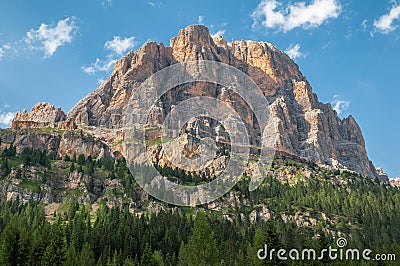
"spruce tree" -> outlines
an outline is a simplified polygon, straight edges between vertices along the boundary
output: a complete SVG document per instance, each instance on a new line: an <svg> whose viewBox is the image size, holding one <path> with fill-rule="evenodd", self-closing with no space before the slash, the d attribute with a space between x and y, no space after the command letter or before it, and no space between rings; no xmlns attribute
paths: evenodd
<svg viewBox="0 0 400 266"><path fill-rule="evenodd" d="M217 248L216 241L214 237L214 233L209 222L207 218L203 212L199 212L193 228L192 234L189 239L187 251L188 251L188 265L217 265L219 261L218 256L219 252Z"/></svg>
<svg viewBox="0 0 400 266"><path fill-rule="evenodd" d="M42 265L50 266L55 265L63 265L66 260L66 241L64 232L61 224L57 224L54 230L52 235L51 240L44 253L42 260Z"/></svg>

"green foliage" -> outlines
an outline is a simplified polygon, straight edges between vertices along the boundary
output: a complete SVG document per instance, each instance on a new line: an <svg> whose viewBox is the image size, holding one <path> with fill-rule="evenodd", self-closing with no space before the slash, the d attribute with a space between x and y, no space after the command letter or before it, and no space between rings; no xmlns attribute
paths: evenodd
<svg viewBox="0 0 400 266"><path fill-rule="evenodd" d="M1 238L0 259L1 265L20 265L24 260L24 255L21 251L20 234L19 230L13 225L10 222L6 227L2 233Z"/></svg>
<svg viewBox="0 0 400 266"><path fill-rule="evenodd" d="M63 160L67 162L71 161L71 159L67 154L65 155Z"/></svg>
<svg viewBox="0 0 400 266"><path fill-rule="evenodd" d="M187 251L187 257L188 265L217 265L219 262L219 252L217 248L216 241L214 237L214 233L209 222L207 218L203 212L199 212L196 221L195 221L193 230L188 242Z"/></svg>
<svg viewBox="0 0 400 266"><path fill-rule="evenodd" d="M366 248L383 253L400 253L400 225L400 190L381 183L377 180L361 177L355 173L324 170L314 166L315 172L311 178L299 177L292 183L279 181L268 175L261 186L255 191L249 192L250 176L243 175L233 191L238 200L221 210L206 213L199 208L188 207L171 210L167 207L156 214L144 212L140 216L132 212L132 206L122 205L111 209L101 203L96 214L90 213L90 206L83 206L74 201L65 204L65 209L57 211L56 222L46 222L43 206L39 204L1 201L0 214L0 265L144 265L279 265L280 261L257 260L257 251L266 244L276 249L282 247L286 249L312 247L319 250L335 243L331 232L344 234L348 241L348 246L361 249ZM69 170L92 172L86 189L94 193L97 175L111 175L122 184L124 190L115 190L116 194L130 197L135 202L143 204L138 186L123 159L94 159L88 156L81 165L71 162ZM15 168L16 162L22 163L22 154L15 154L13 149L1 153L0 173L4 174L6 169L15 171L17 178L23 181L17 185L30 190L40 191L40 182L27 179L22 168ZM305 215L318 220L315 226L298 226L290 220L282 221L282 214L288 216ZM271 214L271 220L266 223L260 220L250 223L249 214L266 206ZM164 175L193 181L194 175L180 170L163 167ZM287 165L275 163L274 168L292 169L310 166L285 159ZM25 156L31 165L40 164L40 153L27 150ZM232 221L221 217L227 211L232 215ZM132 165L131 170L138 173L139 166ZM303 265L312 264L305 261ZM325 257L324 263L329 262Z"/></svg>
<svg viewBox="0 0 400 266"><path fill-rule="evenodd" d="M45 266L59 265L63 265L66 260L66 241L63 229L63 225L59 224L58 224L53 227L53 231L51 237L50 243L49 244L46 248L43 255L41 264Z"/></svg>
<svg viewBox="0 0 400 266"><path fill-rule="evenodd" d="M18 184L18 187L25 189L31 190L36 192L40 192L41 190L40 186L40 182L32 180L24 179L23 179L21 183Z"/></svg>
<svg viewBox="0 0 400 266"><path fill-rule="evenodd" d="M84 155L82 154L81 153L78 157L77 161L78 165L83 166L84 165L86 160Z"/></svg>

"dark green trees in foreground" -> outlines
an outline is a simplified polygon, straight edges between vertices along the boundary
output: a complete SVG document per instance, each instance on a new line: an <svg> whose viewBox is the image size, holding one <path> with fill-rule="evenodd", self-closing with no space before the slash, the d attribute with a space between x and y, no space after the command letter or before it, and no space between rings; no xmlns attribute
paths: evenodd
<svg viewBox="0 0 400 266"><path fill-rule="evenodd" d="M247 221L228 221L223 219L216 213L206 213L201 211L195 216L181 214L180 211L162 211L158 213L138 216L129 212L128 208L108 208L102 204L97 212L95 220L91 215L88 207L73 203L65 214L57 216L53 223L46 221L42 205L29 204L21 205L14 203L5 203L0 210L0 265L300 265L324 265L330 260L294 262L274 260L259 260L256 252L266 244L276 249L283 248L314 248L317 252L329 245L334 245L334 241L328 236L313 237L311 229L298 227L278 221L263 223L251 223ZM394 235L390 235L388 243L368 247L376 252L399 254L400 248ZM349 238L349 247L363 246L362 234L354 234L353 239ZM370 237L379 237L382 231L363 231ZM376 220L377 228L386 226ZM334 265L341 265L345 262L330 262ZM347 265L358 265L362 262L351 262ZM289 229L293 233L289 237L285 234Z"/></svg>
<svg viewBox="0 0 400 266"><path fill-rule="evenodd" d="M221 211L208 211L203 208L179 208L161 203L154 199L142 202L144 211L139 214L131 212L126 203L112 209L101 203L96 213L91 212L91 206L79 204L72 200L50 223L46 218L43 205L36 203L6 202L4 195L0 195L0 265L324 265L328 263L332 265L388 265L361 261L330 261L325 257L320 261L300 261L258 260L257 251L267 245L272 248L298 249L313 248L318 252L330 245L335 246L334 234L339 233L347 239L349 248L370 249L375 253L392 253L400 256L400 189L348 172L336 173L322 169L316 169L313 176L307 179L298 179L296 183L282 182L268 176L257 190L251 192L247 189L251 178L244 176L232 190L239 202L228 204ZM97 160L90 157L74 156L64 160L70 163L69 172L79 169L90 176L93 172L98 174L99 170L109 178L119 180L125 194L136 201L135 180L129 173L124 160L101 159ZM54 156L32 150L16 155L14 147L0 152L0 182L7 184L13 164L20 165L22 161L48 171L54 168ZM271 218L268 222L256 221L250 222L251 212L267 207ZM315 219L315 225L301 224L301 220L291 220L282 218L298 215ZM150 203L160 204L165 210L156 213L148 213L145 206ZM275 169L283 168L308 167L291 161L290 165L274 165ZM178 173L189 182L193 182L193 175ZM166 176L175 176L171 169L165 168ZM217 200L222 206L227 197ZM89 182L88 191L94 190Z"/></svg>

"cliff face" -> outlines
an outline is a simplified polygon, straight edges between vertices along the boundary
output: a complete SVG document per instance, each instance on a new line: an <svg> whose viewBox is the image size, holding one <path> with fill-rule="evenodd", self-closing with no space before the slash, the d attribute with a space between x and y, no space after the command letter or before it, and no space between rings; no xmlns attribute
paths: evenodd
<svg viewBox="0 0 400 266"><path fill-rule="evenodd" d="M370 176L376 176L376 172L366 153L364 140L360 129L353 117L341 120L330 105L319 102L310 85L300 71L298 66L284 53L269 43L248 41L233 41L229 43L221 36L212 39L207 28L200 25L192 25L180 31L178 36L171 39L169 47L153 42L146 43L135 52L131 52L117 62L111 75L100 87L83 99L65 116L57 110L50 110L48 106L41 112L44 117L24 113L15 115L12 128L20 128L23 121L37 121L49 123L64 121L75 124L80 128L102 139L112 146L111 150L118 150L119 130L122 126L124 108L130 98L141 83L156 72L175 63L196 60L213 60L234 66L249 76L262 90L270 105L269 109L278 125L277 147L279 151L312 160L313 162L345 168ZM249 129L254 129L255 125L248 106L236 95L231 95L216 85L197 82L174 89L164 95L153 117L155 123L160 123L174 105L190 97L200 95L214 97L234 104ZM194 131L190 127L201 129L208 123L213 132L212 136L216 138L218 124L201 119L186 128L185 132Z"/></svg>
<svg viewBox="0 0 400 266"><path fill-rule="evenodd" d="M60 108L56 108L48 103L40 102L35 105L29 113L25 109L21 112L17 112L14 117L11 127L12 129L29 128L45 128L47 127L52 128L56 128L70 130L76 129L76 126L73 121L66 121L66 116L64 112Z"/></svg>
<svg viewBox="0 0 400 266"><path fill-rule="evenodd" d="M79 131L63 130L47 128L43 129L25 128L26 129L21 129L2 132L0 135L0 149L8 147L11 145L15 146L18 152L20 152L26 148L32 148L41 150L45 150L61 157L65 155L72 156L81 154L90 155L95 158L99 157L110 156L112 155L108 146L101 140L93 136L83 133Z"/></svg>

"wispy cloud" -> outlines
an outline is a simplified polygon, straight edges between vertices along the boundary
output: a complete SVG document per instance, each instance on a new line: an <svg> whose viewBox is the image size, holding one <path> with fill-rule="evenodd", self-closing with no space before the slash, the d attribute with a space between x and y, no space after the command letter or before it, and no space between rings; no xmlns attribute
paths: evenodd
<svg viewBox="0 0 400 266"><path fill-rule="evenodd" d="M399 25L395 25L395 21L400 20L400 4L396 4L396 2L393 2L394 4L390 10L388 14L383 15L374 21L373 26L374 24L375 31L380 33L383 34L387 34L395 30L398 26Z"/></svg>
<svg viewBox="0 0 400 266"><path fill-rule="evenodd" d="M291 44L285 51L285 52L290 58L294 60L300 58L304 58L308 55L307 54L300 51L301 47L301 45L299 44Z"/></svg>
<svg viewBox="0 0 400 266"><path fill-rule="evenodd" d="M105 49L109 50L117 54L117 55L121 55L125 53L127 50L132 48L136 45L135 38L136 37L123 38L123 39L119 36L114 36L114 39L105 43Z"/></svg>
<svg viewBox="0 0 400 266"><path fill-rule="evenodd" d="M26 42L28 43L31 49L36 49L43 50L45 58L47 58L53 55L59 47L72 42L75 33L77 29L76 20L74 17L69 17L63 20L59 20L55 26L47 25L49 24L42 23L39 28L35 30L33 29L27 32Z"/></svg>
<svg viewBox="0 0 400 266"><path fill-rule="evenodd" d="M86 67L82 67L82 69L85 73L90 74L94 74L98 72L109 72L112 68L114 64L115 64L117 60L111 57L106 58L108 59L103 60L96 58L95 62L90 65L91 66Z"/></svg>
<svg viewBox="0 0 400 266"><path fill-rule="evenodd" d="M334 95L333 99L331 103L333 107L333 108L337 113L339 115L341 114L349 108L351 102L346 100L341 99L339 95Z"/></svg>
<svg viewBox="0 0 400 266"><path fill-rule="evenodd" d="M112 0L105 0L107 1L102 1L101 4L102 7L105 8L113 6L112 5Z"/></svg>
<svg viewBox="0 0 400 266"><path fill-rule="evenodd" d="M330 41L326 42L322 47L322 50L326 50L327 49L332 45L332 41Z"/></svg>
<svg viewBox="0 0 400 266"><path fill-rule="evenodd" d="M14 51L14 48L9 44L5 44L1 46L0 47L0 62L3 57L4 56L5 56L7 52Z"/></svg>
<svg viewBox="0 0 400 266"><path fill-rule="evenodd" d="M106 59L101 59L97 58L90 66L82 67L83 71L88 74L94 74L98 72L110 72L110 71L118 59L125 53L137 45L137 43L134 36L130 37L123 38L119 36L114 36L113 40L107 41L103 47L111 52L107 54Z"/></svg>
<svg viewBox="0 0 400 266"><path fill-rule="evenodd" d="M161 2L149 1L148 3L151 7L156 8L157 8L161 7L162 3Z"/></svg>
<svg viewBox="0 0 400 266"><path fill-rule="evenodd" d="M216 32L211 34L212 38L214 38L218 36L223 36L225 34L226 30L225 29L221 29Z"/></svg>
<svg viewBox="0 0 400 266"><path fill-rule="evenodd" d="M204 22L204 16L200 15L199 17L198 15L198 24L203 24Z"/></svg>
<svg viewBox="0 0 400 266"><path fill-rule="evenodd" d="M297 28L309 29L318 27L330 19L336 18L340 15L342 7L337 0L314 0L308 5L304 2L300 2L289 4L285 7L279 2L275 0L262 0L252 14L253 22L253 29L257 28L261 20L261 25L267 29L274 29L278 31L287 32Z"/></svg>
<svg viewBox="0 0 400 266"><path fill-rule="evenodd" d="M367 21L366 19L362 21L361 26L363 31L365 32L367 30L368 24L368 19Z"/></svg>

